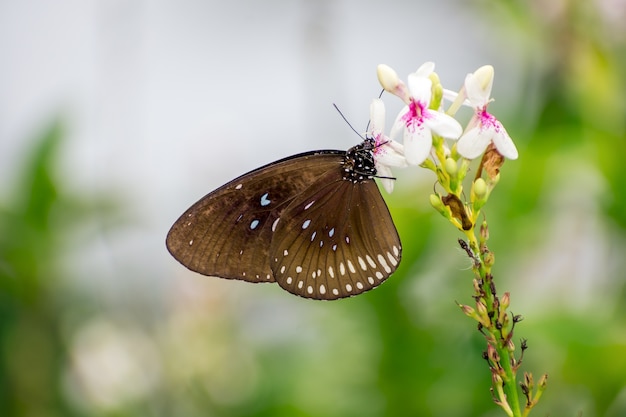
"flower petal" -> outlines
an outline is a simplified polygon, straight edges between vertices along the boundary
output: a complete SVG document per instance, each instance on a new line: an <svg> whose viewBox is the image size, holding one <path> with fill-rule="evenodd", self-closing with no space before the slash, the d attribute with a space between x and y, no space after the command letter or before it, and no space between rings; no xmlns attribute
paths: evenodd
<svg viewBox="0 0 626 417"><path fill-rule="evenodd" d="M420 165L428 156L432 147L432 134L429 128L423 124L415 125L405 130L404 141L404 152L407 163L411 165Z"/></svg>
<svg viewBox="0 0 626 417"><path fill-rule="evenodd" d="M423 105L423 107L427 108L430 102L432 93L432 81L428 78L423 77L418 75L415 73L408 76L408 87L412 98L416 101Z"/></svg>
<svg viewBox="0 0 626 417"><path fill-rule="evenodd" d="M381 133L384 131L385 117L385 110L384 103L381 99L375 98L372 102L370 106L370 129L369 129L373 136Z"/></svg>
<svg viewBox="0 0 626 417"><path fill-rule="evenodd" d="M494 68L490 65L486 65L476 70L473 74L467 74L464 85L466 90L467 97L474 107L482 108L489 103L493 83L494 73Z"/></svg>
<svg viewBox="0 0 626 417"><path fill-rule="evenodd" d="M405 115L409 112L409 106L405 106L399 113L394 122L390 131L389 136L391 139L395 139L400 131L406 128L406 123L404 120Z"/></svg>
<svg viewBox="0 0 626 417"><path fill-rule="evenodd" d="M404 167L408 166L404 153L404 149L402 144L389 140L375 149L374 152L374 156L375 162L388 167Z"/></svg>
<svg viewBox="0 0 626 417"><path fill-rule="evenodd" d="M381 183L386 191L388 193L392 193L395 184L395 180L391 178L393 174L390 168L384 165L376 164L377 176L382 177L389 177L387 178L379 178Z"/></svg>
<svg viewBox="0 0 626 417"><path fill-rule="evenodd" d="M430 76L430 75L434 70L435 66L434 62L428 61L423 64L416 70L415 74L421 77L425 77L426 78Z"/></svg>
<svg viewBox="0 0 626 417"><path fill-rule="evenodd" d="M445 138L456 139L462 134L463 128L457 120L450 116L444 113L429 110L425 113L424 122L433 132Z"/></svg>
<svg viewBox="0 0 626 417"><path fill-rule="evenodd" d="M493 131L485 129L481 129L480 127L476 127L469 130L458 140L457 147L457 151L464 157L468 159L475 159L483 153L491 141L493 135Z"/></svg>
<svg viewBox="0 0 626 417"><path fill-rule="evenodd" d="M518 152L514 143L508 134L506 130L502 124L498 122L498 126L492 139L493 142L498 152L507 159L514 160L518 158Z"/></svg>

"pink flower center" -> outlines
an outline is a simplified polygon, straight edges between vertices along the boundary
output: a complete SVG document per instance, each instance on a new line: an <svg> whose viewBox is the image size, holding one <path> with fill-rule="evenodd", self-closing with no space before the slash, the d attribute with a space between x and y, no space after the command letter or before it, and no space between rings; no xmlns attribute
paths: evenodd
<svg viewBox="0 0 626 417"><path fill-rule="evenodd" d="M405 123L408 129L414 129L422 124L423 119L426 115L427 110L422 102L411 99L408 105L408 112L403 115L402 119Z"/></svg>
<svg viewBox="0 0 626 417"><path fill-rule="evenodd" d="M496 132L500 131L500 124L496 118L489 113L487 113L486 106L481 109L477 111L478 118L479 118L482 129L492 130Z"/></svg>

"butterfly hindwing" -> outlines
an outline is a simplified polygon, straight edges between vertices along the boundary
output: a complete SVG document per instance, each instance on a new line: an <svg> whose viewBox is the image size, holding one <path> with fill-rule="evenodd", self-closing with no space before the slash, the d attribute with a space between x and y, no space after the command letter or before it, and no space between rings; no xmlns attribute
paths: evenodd
<svg viewBox="0 0 626 417"><path fill-rule="evenodd" d="M274 278L269 265L269 247L276 221L295 198L325 173L338 170L345 155L345 151L316 151L293 156L264 166L241 176L205 196L185 212L172 226L166 240L167 248L176 259L188 268L205 275L256 282L273 282Z"/></svg>
<svg viewBox="0 0 626 417"><path fill-rule="evenodd" d="M310 186L311 191L300 194L281 215L270 248L270 264L276 281L286 290L302 297L318 299L336 299L356 295L378 286L394 272L401 259L401 247L400 240L387 207L374 180L355 182L343 180L340 173L329 173Z"/></svg>

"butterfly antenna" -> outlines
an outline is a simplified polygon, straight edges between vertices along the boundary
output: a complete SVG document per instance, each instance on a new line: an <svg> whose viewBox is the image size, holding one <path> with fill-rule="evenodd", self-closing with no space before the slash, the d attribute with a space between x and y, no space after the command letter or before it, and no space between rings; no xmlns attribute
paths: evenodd
<svg viewBox="0 0 626 417"><path fill-rule="evenodd" d="M350 123L338 107L334 102L333 105L343 119L348 125L361 139L365 140L365 139ZM368 123L368 128L369 126L369 121Z"/></svg>

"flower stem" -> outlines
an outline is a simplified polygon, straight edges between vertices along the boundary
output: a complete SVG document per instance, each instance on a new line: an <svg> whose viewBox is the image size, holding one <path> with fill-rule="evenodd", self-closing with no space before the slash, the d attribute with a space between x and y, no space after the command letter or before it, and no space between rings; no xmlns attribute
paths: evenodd
<svg viewBox="0 0 626 417"><path fill-rule="evenodd" d="M511 417L522 417L517 387L514 351L512 340L515 319L509 328L506 312L506 305L502 305L498 297L491 270L494 260L493 253L488 250L486 243L486 224L482 224L481 229L480 240L476 237L475 228L465 231L474 263L473 268L476 279L475 292L474 297L477 303L477 311L483 312L480 322L480 327L487 341L487 356L492 374L493 385L492 389L497 396L494 400Z"/></svg>

